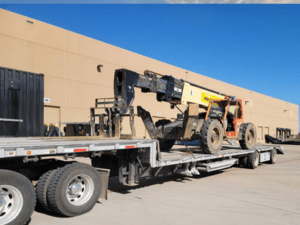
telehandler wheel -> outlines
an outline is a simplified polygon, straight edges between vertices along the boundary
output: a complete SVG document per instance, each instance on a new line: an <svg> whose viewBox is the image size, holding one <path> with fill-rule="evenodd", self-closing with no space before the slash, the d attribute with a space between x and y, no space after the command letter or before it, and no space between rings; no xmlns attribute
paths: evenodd
<svg viewBox="0 0 300 225"><path fill-rule="evenodd" d="M162 151L166 151L170 150L173 146L175 142L175 140L171 139L158 139L161 152ZM162 119L163 120L158 120L155 124L156 127L158 127L162 125L165 125L171 123L171 121L170 120Z"/></svg>
<svg viewBox="0 0 300 225"><path fill-rule="evenodd" d="M252 149L254 148L256 143L257 135L255 127L252 123L243 123L241 127L239 132L241 132L242 136L242 140L239 140L240 145L242 149Z"/></svg>
<svg viewBox="0 0 300 225"><path fill-rule="evenodd" d="M253 153L248 156L248 164L249 168L254 169L256 169L258 167L259 163L259 153L256 151L253 152Z"/></svg>
<svg viewBox="0 0 300 225"><path fill-rule="evenodd" d="M221 124L218 120L213 120L209 119L205 121L204 122L200 130L200 140L199 140L201 147L205 153L211 154L215 154L219 152L222 146L223 142L223 128Z"/></svg>
<svg viewBox="0 0 300 225"><path fill-rule="evenodd" d="M50 208L48 203L47 196L47 191L50 184L51 180L55 174L57 170L56 169L54 170L50 170L42 175L39 179L36 188L36 193L38 201L43 208L51 212L54 212L54 210Z"/></svg>
<svg viewBox="0 0 300 225"><path fill-rule="evenodd" d="M21 225L25 224L30 218L34 210L36 203L36 197L34 188L31 182L24 176L18 173L12 171L6 170L0 170L0 224L11 225L17 225L15 224Z"/></svg>
<svg viewBox="0 0 300 225"><path fill-rule="evenodd" d="M47 199L50 207L56 212L62 215L70 217L80 215L89 212L94 206L99 198L101 185L100 181L100 177L97 171L91 166L87 164L81 163L72 163L58 169L55 174L51 180L47 193Z"/></svg>

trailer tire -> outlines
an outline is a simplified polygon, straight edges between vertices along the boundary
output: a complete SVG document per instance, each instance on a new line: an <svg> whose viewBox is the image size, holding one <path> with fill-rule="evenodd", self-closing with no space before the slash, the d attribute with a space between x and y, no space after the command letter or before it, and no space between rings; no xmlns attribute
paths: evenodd
<svg viewBox="0 0 300 225"><path fill-rule="evenodd" d="M173 139L158 139L161 152L162 151L167 151L171 149L175 143L175 140ZM155 124L156 127L158 127L162 125L165 125L171 123L171 121L170 120L162 119L163 120L158 120Z"/></svg>
<svg viewBox="0 0 300 225"><path fill-rule="evenodd" d="M253 153L248 156L248 164L249 168L254 169L256 169L258 167L259 163L259 153L256 151L253 152Z"/></svg>
<svg viewBox="0 0 300 225"><path fill-rule="evenodd" d="M45 209L51 212L54 212L54 210L50 207L49 206L47 198L47 191L50 184L51 180L55 174L57 170L55 169L56 170L51 170L45 173L39 178L36 188L36 193L38 201L44 209Z"/></svg>
<svg viewBox="0 0 300 225"><path fill-rule="evenodd" d="M204 122L200 130L200 138L199 140L201 148L205 153L210 154L214 154L219 153L220 149L222 148L223 140L223 128L221 124L218 120L213 119L209 119L205 121Z"/></svg>
<svg viewBox="0 0 300 225"><path fill-rule="evenodd" d="M240 163L244 168L248 168L248 157L246 156L240 158Z"/></svg>
<svg viewBox="0 0 300 225"><path fill-rule="evenodd" d="M245 123L241 126L240 130L242 137L242 138L239 142L242 149L252 149L254 148L256 143L257 135L255 127L252 123Z"/></svg>
<svg viewBox="0 0 300 225"><path fill-rule="evenodd" d="M100 193L100 178L97 171L91 166L87 164L81 163L72 163L74 164L69 164L61 168L59 168L51 180L47 193L47 197L49 205L54 211L64 216L72 217L73 216L77 216L89 212L93 208L97 201L99 197Z"/></svg>
<svg viewBox="0 0 300 225"><path fill-rule="evenodd" d="M34 188L31 182L24 176L18 173L12 171L6 170L0 170L0 190L6 197L0 197L0 202L1 200L0 207L0 224L13 225L17 224L22 225L26 223L30 218L34 210L36 203L36 197Z"/></svg>
<svg viewBox="0 0 300 225"><path fill-rule="evenodd" d="M272 151L271 149L270 156L270 162L271 164L275 164L277 160L277 153L275 149L273 149Z"/></svg>

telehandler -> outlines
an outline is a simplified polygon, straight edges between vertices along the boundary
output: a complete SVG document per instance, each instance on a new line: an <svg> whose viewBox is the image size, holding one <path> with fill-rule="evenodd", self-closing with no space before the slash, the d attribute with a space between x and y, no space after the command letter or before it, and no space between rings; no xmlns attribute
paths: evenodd
<svg viewBox="0 0 300 225"><path fill-rule="evenodd" d="M95 123L95 116L99 116L100 135L120 137L122 118L127 115L128 109L130 112L130 123L133 137L135 134L133 117L133 108L132 104L135 96L134 88L141 88L141 92L151 92L156 93L157 101L161 101L170 102L171 108L175 107L180 110L176 105L186 105L187 109L176 116L176 120L172 122L166 119L159 120L154 124L152 119L150 113L140 106L137 106L138 116L141 117L150 137L159 141L160 149L166 151L171 149L176 140L187 141L199 140L201 148L205 153L212 154L218 154L224 141L232 139L238 140L242 149L253 149L256 143L256 131L255 126L251 123L244 123L243 118L243 113L242 100L235 97L227 95L186 81L177 79L168 75L162 75L146 70L143 75L126 69L119 69L115 71L114 80L114 97L112 102L101 102L96 98L96 108L91 108L91 121ZM95 114L95 110L99 105L113 103L112 108L104 107L108 115L100 114ZM200 108L206 111L198 113Z"/></svg>

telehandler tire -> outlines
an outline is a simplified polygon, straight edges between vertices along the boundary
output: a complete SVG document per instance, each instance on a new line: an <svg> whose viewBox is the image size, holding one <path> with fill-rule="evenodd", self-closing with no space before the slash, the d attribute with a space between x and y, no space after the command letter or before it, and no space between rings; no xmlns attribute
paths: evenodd
<svg viewBox="0 0 300 225"><path fill-rule="evenodd" d="M201 147L205 153L210 154L214 154L219 153L221 148L222 148L224 132L223 133L223 128L221 124L218 120L213 119L209 119L205 121L204 122L200 130L200 140L199 140Z"/></svg>
<svg viewBox="0 0 300 225"><path fill-rule="evenodd" d="M254 148L256 143L257 135L255 127L252 123L243 123L241 127L239 132L241 132L242 136L242 138L239 142L242 149L252 149Z"/></svg>
<svg viewBox="0 0 300 225"><path fill-rule="evenodd" d="M171 139L158 139L161 152L162 151L166 151L170 150L173 146L175 142L175 140ZM155 124L156 127L158 127L162 125L165 125L171 123L171 121L170 120L162 119L163 120L158 120Z"/></svg>

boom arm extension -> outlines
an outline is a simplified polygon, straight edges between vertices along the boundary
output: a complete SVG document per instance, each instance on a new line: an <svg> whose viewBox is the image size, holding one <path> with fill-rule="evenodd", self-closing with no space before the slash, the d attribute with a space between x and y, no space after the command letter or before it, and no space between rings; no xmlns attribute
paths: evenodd
<svg viewBox="0 0 300 225"><path fill-rule="evenodd" d="M144 75L125 69L120 69L115 71L114 82L114 93L116 101L116 106L123 107L131 106L133 102L134 98L134 88L136 87L141 88L142 92L152 92L157 94L157 101L164 101L169 102L172 104L179 104L188 105L189 103L193 103L198 104L204 107L207 107L211 99L222 99L226 98L226 95L210 89L194 84L181 80L175 78L167 75L159 77L160 75L146 70ZM121 114L125 114L127 109L120 109Z"/></svg>
<svg viewBox="0 0 300 225"><path fill-rule="evenodd" d="M115 71L114 82L114 94L116 99L122 98L118 102L117 100L117 105L121 107L122 106L131 106L134 99L134 87L142 88L142 92L152 92L157 93L157 100L159 101L176 102L180 101L183 87L183 82L170 76L163 76L160 78L157 77L157 74L146 71L145 75L139 74L135 72L124 69L120 69ZM121 109L121 113L126 113L126 109Z"/></svg>

